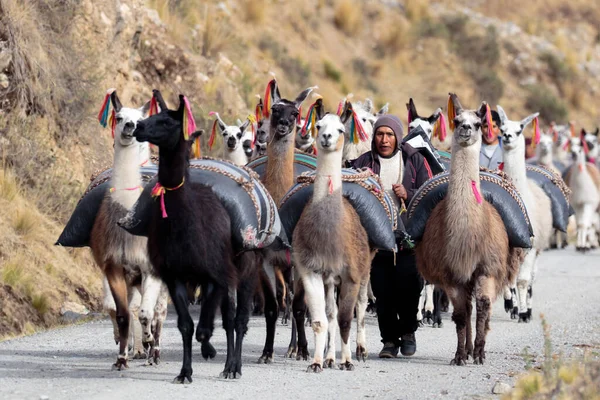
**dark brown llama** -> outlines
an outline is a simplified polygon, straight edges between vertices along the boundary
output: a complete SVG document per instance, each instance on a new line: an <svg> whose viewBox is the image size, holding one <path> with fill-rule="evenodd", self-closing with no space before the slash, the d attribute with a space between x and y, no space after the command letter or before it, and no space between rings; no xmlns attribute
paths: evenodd
<svg viewBox="0 0 600 400"><path fill-rule="evenodd" d="M167 285L178 316L178 325L183 341L183 367L173 383L192 382L192 353L191 349L194 324L188 309L188 285L203 287L203 302L196 337L202 344L203 357L214 356L214 351L208 342L212 334L215 313L220 301L224 327L227 338L227 359L221 378L240 378L242 362L241 357L243 336L247 330L252 296L254 292L257 266L257 255L249 251L235 258L231 240L231 224L229 214L209 187L191 182L189 178L189 164L190 142L184 129L184 121L190 111L184 96L179 95L180 103L178 110L169 110L159 91L153 90L154 95L162 111L139 123L133 135L140 141L146 141L159 147L159 161L158 182L153 193L160 198L154 204L149 228L148 249L153 267Z"/></svg>

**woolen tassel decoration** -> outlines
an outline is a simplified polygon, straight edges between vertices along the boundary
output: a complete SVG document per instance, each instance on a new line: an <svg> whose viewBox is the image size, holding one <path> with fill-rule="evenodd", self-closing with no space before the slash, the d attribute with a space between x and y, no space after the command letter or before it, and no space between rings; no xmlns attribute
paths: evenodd
<svg viewBox="0 0 600 400"><path fill-rule="evenodd" d="M481 204L482 202L482 197L478 189L475 181L472 181L471 184L472 190L474 194L476 200L478 204Z"/></svg>
<svg viewBox="0 0 600 400"><path fill-rule="evenodd" d="M360 142L365 142L368 138L364 129L360 122L356 112L353 111L353 124L354 130L356 130L355 136L354 143L358 143L358 140L362 141Z"/></svg>
<svg viewBox="0 0 600 400"><path fill-rule="evenodd" d="M159 113L159 109L157 101L153 95L150 104L150 106L148 114L148 116L151 116Z"/></svg>
<svg viewBox="0 0 600 400"><path fill-rule="evenodd" d="M188 99L184 96L183 98L185 106L184 110L183 121L183 132L185 140L189 140L190 135L196 131L196 124L192 112L190 104Z"/></svg>
<svg viewBox="0 0 600 400"><path fill-rule="evenodd" d="M310 133L314 138L316 135L316 117L315 106L316 102L309 107L306 117L304 125L301 130L301 136L306 137Z"/></svg>
<svg viewBox="0 0 600 400"><path fill-rule="evenodd" d="M541 138L541 135L539 127L539 121L538 117L535 117L532 123L533 129L533 135L532 139L531 144L532 149L535 149Z"/></svg>
<svg viewBox="0 0 600 400"><path fill-rule="evenodd" d="M194 142L192 150L192 158L201 158L201 148L200 137L196 137L194 140Z"/></svg>
<svg viewBox="0 0 600 400"><path fill-rule="evenodd" d="M256 105L255 110L255 118L257 122L261 120L263 112L262 111L262 101L261 101Z"/></svg>
<svg viewBox="0 0 600 400"><path fill-rule="evenodd" d="M116 122L116 113L114 109L114 107L109 118L109 123L111 127L111 133L113 140L115 136Z"/></svg>
<svg viewBox="0 0 600 400"><path fill-rule="evenodd" d="M434 137L437 137L442 143L446 138L447 134L446 127L446 123L445 118L443 113L440 113L440 115L434 126Z"/></svg>
<svg viewBox="0 0 600 400"><path fill-rule="evenodd" d="M449 128L454 132L455 128L454 120L456 116L456 112L452 100L451 96L449 96L447 106L448 122Z"/></svg>
<svg viewBox="0 0 600 400"><path fill-rule="evenodd" d="M486 104L486 113L485 118L486 116L486 122L488 127L487 134L488 139L491 139L493 135L492 121L491 110L489 104Z"/></svg>
<svg viewBox="0 0 600 400"><path fill-rule="evenodd" d="M272 79L267 85L264 98L265 98L263 109L263 114L264 118L269 118L270 116L271 102L272 102L271 93L273 87L276 83L276 79Z"/></svg>
<svg viewBox="0 0 600 400"><path fill-rule="evenodd" d="M109 89L108 89L105 96L100 110L97 117L102 127L106 128L109 116L109 111L111 104L110 96L115 90L115 88L111 88Z"/></svg>
<svg viewBox="0 0 600 400"><path fill-rule="evenodd" d="M216 133L218 120L215 120L212 127L211 134L208 141L209 150L212 150L216 137ZM208 114L211 115L215 114L212 112Z"/></svg>
<svg viewBox="0 0 600 400"><path fill-rule="evenodd" d="M341 116L343 111L345 101L340 101L338 105L338 106L336 114L339 116Z"/></svg>
<svg viewBox="0 0 600 400"><path fill-rule="evenodd" d="M577 136L575 130L574 122L569 122L571 137L575 138Z"/></svg>
<svg viewBox="0 0 600 400"><path fill-rule="evenodd" d="M252 132L251 149L253 149L255 148L256 136L256 125L257 121L254 116L255 115L249 114L247 118L250 123Z"/></svg>

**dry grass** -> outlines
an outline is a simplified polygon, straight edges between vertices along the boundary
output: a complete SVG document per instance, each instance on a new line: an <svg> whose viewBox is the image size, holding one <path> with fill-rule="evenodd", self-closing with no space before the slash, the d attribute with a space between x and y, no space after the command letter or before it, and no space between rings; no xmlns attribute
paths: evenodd
<svg viewBox="0 0 600 400"><path fill-rule="evenodd" d="M429 18L429 12L430 2L423 0L405 0L404 5L405 13L407 17L410 21L417 22L421 20Z"/></svg>
<svg viewBox="0 0 600 400"><path fill-rule="evenodd" d="M25 280L25 270L23 266L25 260L21 257L16 257L18 258L13 258L3 263L2 268L2 282L12 287L21 287Z"/></svg>
<svg viewBox="0 0 600 400"><path fill-rule="evenodd" d="M240 3L241 8L246 21L255 24L263 22L265 18L266 10L268 5L266 0L241 0Z"/></svg>
<svg viewBox="0 0 600 400"><path fill-rule="evenodd" d="M17 211L15 216L13 220L13 228L17 234L25 236L33 232L35 228L39 221L39 214L30 208L23 207Z"/></svg>
<svg viewBox="0 0 600 400"><path fill-rule="evenodd" d="M0 197L8 201L14 200L18 193L18 184L15 177L13 173L4 169L0 170Z"/></svg>
<svg viewBox="0 0 600 400"><path fill-rule="evenodd" d="M355 36L361 32L362 25L364 16L361 2L350 0L340 0L335 4L334 13L334 22L337 28L349 36Z"/></svg>

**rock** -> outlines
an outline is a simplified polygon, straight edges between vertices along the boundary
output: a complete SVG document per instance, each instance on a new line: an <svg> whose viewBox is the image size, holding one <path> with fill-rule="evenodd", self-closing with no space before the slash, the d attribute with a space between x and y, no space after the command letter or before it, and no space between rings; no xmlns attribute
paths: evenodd
<svg viewBox="0 0 600 400"><path fill-rule="evenodd" d="M9 81L7 75L0 73L0 88L5 89L7 89L9 85Z"/></svg>
<svg viewBox="0 0 600 400"><path fill-rule="evenodd" d="M5 48L4 52L0 46L0 71L2 71L6 69L9 65L12 60L12 56L10 52L6 49Z"/></svg>
<svg viewBox="0 0 600 400"><path fill-rule="evenodd" d="M511 390L511 386L505 383L498 381L497 381L494 386L492 390L492 393L495 394L503 394L507 393Z"/></svg>
<svg viewBox="0 0 600 400"><path fill-rule="evenodd" d="M153 23L158 26L163 26L163 23L161 19L157 10L148 8L146 11L148 19Z"/></svg>
<svg viewBox="0 0 600 400"><path fill-rule="evenodd" d="M80 320L87 317L87 315L85 314L76 313L71 311L67 311L61 316L62 322L67 323L72 323Z"/></svg>
<svg viewBox="0 0 600 400"><path fill-rule="evenodd" d="M112 22L103 11L100 14L101 20L104 24L108 26L112 26L113 24Z"/></svg>
<svg viewBox="0 0 600 400"><path fill-rule="evenodd" d="M85 315L89 314L90 311L84 306L78 303L67 301L62 306L60 310L60 314L64 316L67 312L75 313L78 314Z"/></svg>

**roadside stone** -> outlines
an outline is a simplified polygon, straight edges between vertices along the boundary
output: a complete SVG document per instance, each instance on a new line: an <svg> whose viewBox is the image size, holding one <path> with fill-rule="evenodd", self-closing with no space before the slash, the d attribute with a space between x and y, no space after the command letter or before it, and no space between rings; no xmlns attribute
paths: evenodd
<svg viewBox="0 0 600 400"><path fill-rule="evenodd" d="M493 395L494 394L503 394L507 393L511 390L511 386L503 382L497 381L494 386L492 390Z"/></svg>

